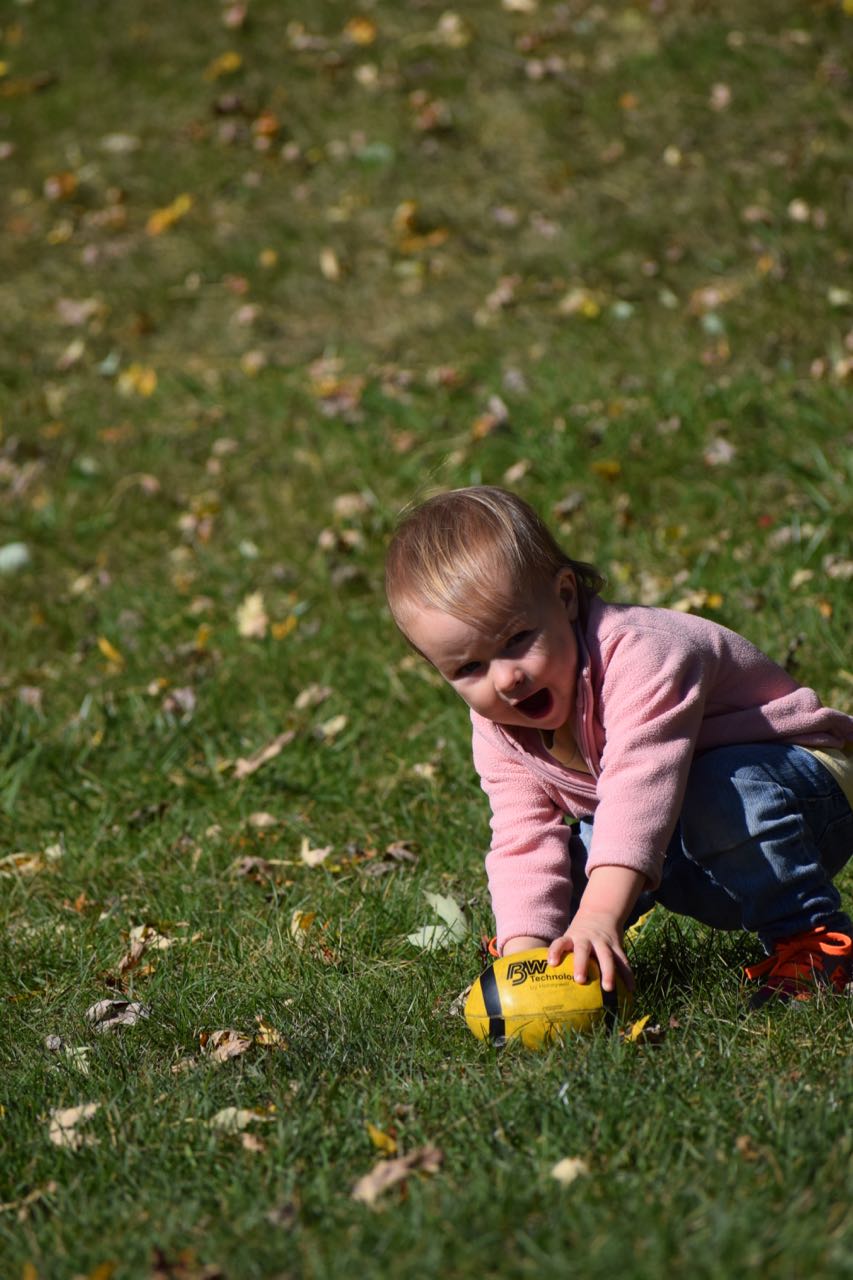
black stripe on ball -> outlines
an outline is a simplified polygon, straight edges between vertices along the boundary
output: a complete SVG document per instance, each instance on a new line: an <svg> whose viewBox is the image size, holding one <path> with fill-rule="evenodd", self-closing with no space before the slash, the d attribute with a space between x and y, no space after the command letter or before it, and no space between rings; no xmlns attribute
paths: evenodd
<svg viewBox="0 0 853 1280"><path fill-rule="evenodd" d="M486 1012L489 1018L489 1038L496 1046L502 1046L506 1041L505 1022L503 1017L499 991L493 967L489 967L481 976L480 981Z"/></svg>

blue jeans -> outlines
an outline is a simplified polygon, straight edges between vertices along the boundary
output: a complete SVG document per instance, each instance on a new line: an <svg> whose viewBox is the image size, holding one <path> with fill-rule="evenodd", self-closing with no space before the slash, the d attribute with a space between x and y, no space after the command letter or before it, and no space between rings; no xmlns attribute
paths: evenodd
<svg viewBox="0 0 853 1280"><path fill-rule="evenodd" d="M805 748L783 743L741 745L714 749L696 757L690 771L682 810L666 854L661 883L657 890L640 895L632 920L655 903L723 930L745 929L756 933L767 951L777 941L821 924L853 934L850 918L842 911L840 895L832 881L853 854L853 810L833 777ZM586 884L585 864L594 825L591 819L581 821L570 842L573 882L572 916Z"/></svg>

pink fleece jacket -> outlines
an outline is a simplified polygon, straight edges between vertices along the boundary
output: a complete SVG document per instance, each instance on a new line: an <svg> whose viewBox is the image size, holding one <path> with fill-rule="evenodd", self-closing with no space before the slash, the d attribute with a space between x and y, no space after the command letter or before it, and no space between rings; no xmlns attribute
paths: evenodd
<svg viewBox="0 0 853 1280"><path fill-rule="evenodd" d="M595 598L586 625L576 627L579 648L574 737L591 773L587 774L565 768L546 751L538 730L501 726L472 711L474 763L491 804L493 837L486 864L500 950L512 936L556 937L565 927L572 891L565 816L596 816L587 867L622 865L645 873L650 889L659 886L664 856L679 814L693 754L724 745L780 740L815 747L839 747L853 739L853 717L823 706L814 691L804 687L742 636L706 619L657 608L612 605Z"/></svg>

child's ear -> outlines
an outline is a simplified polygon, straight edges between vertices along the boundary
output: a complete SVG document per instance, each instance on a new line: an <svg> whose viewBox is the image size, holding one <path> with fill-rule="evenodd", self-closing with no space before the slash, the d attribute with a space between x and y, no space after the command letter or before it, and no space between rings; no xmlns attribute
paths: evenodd
<svg viewBox="0 0 853 1280"><path fill-rule="evenodd" d="M578 615L578 597L576 576L573 570L566 567L559 571L557 583L559 597L570 621L574 621Z"/></svg>

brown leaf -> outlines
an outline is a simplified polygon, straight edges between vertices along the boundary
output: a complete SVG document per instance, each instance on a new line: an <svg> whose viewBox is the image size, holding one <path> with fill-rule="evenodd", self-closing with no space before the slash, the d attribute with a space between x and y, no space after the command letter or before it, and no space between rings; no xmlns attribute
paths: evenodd
<svg viewBox="0 0 853 1280"><path fill-rule="evenodd" d="M132 1026L141 1020L150 1017L150 1009L142 1003L107 999L97 1002L87 1010L85 1016L98 1033L111 1032L125 1026Z"/></svg>
<svg viewBox="0 0 853 1280"><path fill-rule="evenodd" d="M234 776L236 780L242 780L255 772L270 760L276 757L286 745L290 743L295 736L295 731L289 730L281 733L264 746L256 750L249 758L240 758L236 761L234 769Z"/></svg>
<svg viewBox="0 0 853 1280"><path fill-rule="evenodd" d="M221 1063L243 1054L253 1045L253 1038L230 1028L215 1031L211 1033L206 1037L203 1047L206 1053L213 1061Z"/></svg>
<svg viewBox="0 0 853 1280"><path fill-rule="evenodd" d="M356 1182L351 1193L351 1198L370 1207L375 1205L380 1196L396 1185L404 1182L412 1172L436 1173L443 1162L443 1152L434 1146L428 1145L417 1149L404 1156L378 1162L371 1171Z"/></svg>

